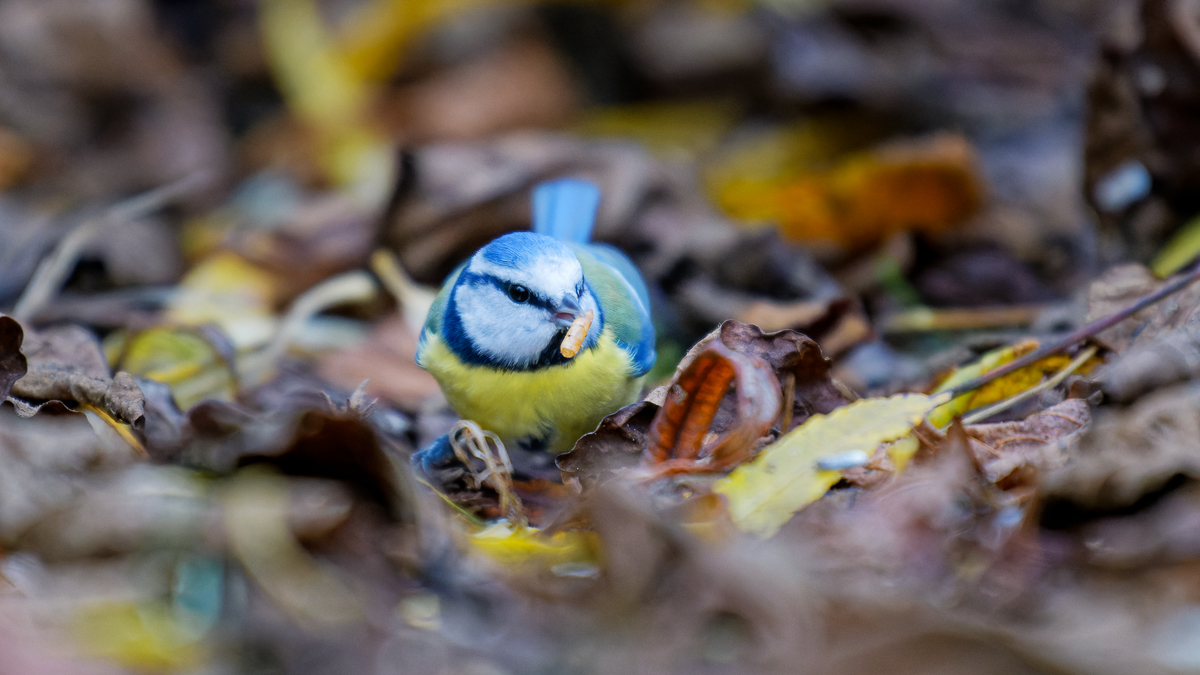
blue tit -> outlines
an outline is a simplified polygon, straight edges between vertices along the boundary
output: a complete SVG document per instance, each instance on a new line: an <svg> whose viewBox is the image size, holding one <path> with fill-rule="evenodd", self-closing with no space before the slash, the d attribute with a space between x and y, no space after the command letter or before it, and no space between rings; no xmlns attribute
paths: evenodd
<svg viewBox="0 0 1200 675"><path fill-rule="evenodd" d="M509 233L488 243L449 276L431 308L419 341L416 362L435 377L453 410L499 436L507 445L558 453L571 449L579 437L595 429L603 417L639 399L643 377L655 363L655 337L645 283L629 258L611 246L589 242L600 198L600 189L587 181L565 179L541 184L534 190L534 231ZM594 318L577 354L569 358L559 350L573 321L590 310ZM448 449L440 438L442 460ZM413 458L425 464L429 458Z"/></svg>

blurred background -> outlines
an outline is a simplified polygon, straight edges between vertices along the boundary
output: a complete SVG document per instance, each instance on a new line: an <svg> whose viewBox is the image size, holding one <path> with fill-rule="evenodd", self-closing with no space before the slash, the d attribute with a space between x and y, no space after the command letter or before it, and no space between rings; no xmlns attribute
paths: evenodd
<svg viewBox="0 0 1200 675"><path fill-rule="evenodd" d="M664 383L689 347L727 318L817 339L838 380L860 396L929 389L951 367L1028 334L1051 335L1083 324L1085 285L1118 262L1141 262L1161 276L1181 268L1200 247L1200 2L1185 0L0 0L0 304L51 362L106 378L117 369L136 376L146 399L145 427L132 432L91 416L102 443L79 415L43 415L19 422L5 406L0 484L0 606L19 618L0 624L0 673L149 672L581 672L602 638L564 656L529 633L506 647L495 646L495 626L531 610L528 588L489 589L487 612L464 587L487 584L477 571L429 581L407 536L440 542L414 510L406 457L455 423L433 380L411 361L429 295L456 264L499 233L529 228L531 187L568 174L593 180L604 190L595 237L626 250L649 280L660 358L648 384ZM346 607L338 576L312 564L295 540L273 541L285 518L310 551L319 550L383 603L368 632L339 632L363 606ZM946 648L965 664L1013 665L974 638ZM745 635L739 618L704 624L718 652ZM34 626L65 626L83 648L59 651ZM426 630L451 599L463 603L449 637ZM233 471L262 460L298 481L289 494L278 475ZM739 672L717 652L703 672ZM358 410L366 421L350 424L328 411ZM64 324L85 329L63 343ZM101 655L103 666L67 654Z"/></svg>

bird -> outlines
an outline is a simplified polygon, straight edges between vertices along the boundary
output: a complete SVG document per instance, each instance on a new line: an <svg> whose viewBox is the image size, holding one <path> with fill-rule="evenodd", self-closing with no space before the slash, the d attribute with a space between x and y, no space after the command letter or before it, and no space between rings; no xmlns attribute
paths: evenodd
<svg viewBox="0 0 1200 675"><path fill-rule="evenodd" d="M644 378L656 362L655 335L646 283L630 259L617 248L590 240L602 193L594 183L566 177L538 184L533 191L533 230L508 233L489 242L449 275L429 310L418 344L416 363L435 377L454 412L496 434L507 446L555 454L570 450L578 438L594 429L605 416L639 399ZM446 436L414 455L413 462L425 470L454 461ZM562 345L572 326L577 326L577 354Z"/></svg>

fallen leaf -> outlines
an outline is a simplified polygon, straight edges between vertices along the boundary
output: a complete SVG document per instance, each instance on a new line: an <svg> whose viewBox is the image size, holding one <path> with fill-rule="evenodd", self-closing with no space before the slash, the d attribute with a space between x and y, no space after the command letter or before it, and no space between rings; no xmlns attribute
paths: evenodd
<svg viewBox="0 0 1200 675"><path fill-rule="evenodd" d="M946 134L923 140L888 145L871 152L849 157L828 173L805 173L764 182L738 178L716 187L715 198L727 213L744 221L777 221L782 232L792 240L834 245L845 251L856 251L878 244L899 231L910 230L931 234L959 225L978 210L983 201L983 190L973 149L964 137Z"/></svg>
<svg viewBox="0 0 1200 675"><path fill-rule="evenodd" d="M827 415L815 416L763 450L753 461L738 468L714 485L713 491L727 496L733 521L742 530L763 537L770 537L800 509L819 498L842 477L840 471L819 469L817 463L823 458L856 449L871 454L880 444L905 436L935 408L945 401L945 396L926 396L915 394L902 394L884 399L865 399L842 407Z"/></svg>
<svg viewBox="0 0 1200 675"><path fill-rule="evenodd" d="M156 327L128 336L110 342L113 366L136 376L168 385L176 405L184 412L203 400L232 401L238 391L238 383L233 370L234 362L233 348L213 326L193 328Z"/></svg>
<svg viewBox="0 0 1200 675"><path fill-rule="evenodd" d="M277 280L273 274L232 252L219 251L194 266L179 283L177 291L170 301L166 314L166 321L189 326L212 324L219 326L239 351L263 345L274 335L277 322L272 311L278 298Z"/></svg>
<svg viewBox="0 0 1200 675"><path fill-rule="evenodd" d="M766 436L779 414L782 403L782 393L766 362L760 358L737 353L716 340L699 350L689 353L672 383L662 407L651 426L649 442L645 452L647 463L680 471L720 471L747 459L756 447L756 441ZM717 430L714 422L724 400L731 391L736 403L724 409L733 418Z"/></svg>
<svg viewBox="0 0 1200 675"><path fill-rule="evenodd" d="M1019 421L990 424L969 425L965 428L971 441L970 447L988 479L994 483L1000 483L1019 470L1028 468L1043 472L1062 467L1073 454L1074 449L1083 433L1091 426L1091 414L1087 402L1080 399L1068 399L1060 403Z"/></svg>
<svg viewBox="0 0 1200 675"><path fill-rule="evenodd" d="M98 342L89 331L80 327L67 325L28 334L22 350L27 354L28 372L13 384L7 400L15 406L19 415L27 417L34 415L48 404L70 402L93 407L121 422L139 428L144 422L144 398L134 379L128 373L118 372L112 378Z"/></svg>
<svg viewBox="0 0 1200 675"><path fill-rule="evenodd" d="M1168 331L1180 328L1191 322L1200 305L1200 284L1193 284L1166 300L1141 310L1129 318L1098 334L1095 339L1108 348L1120 353L1135 345L1150 341ZM1164 284L1142 265L1128 264L1111 268L1087 288L1088 322L1111 315L1159 289Z"/></svg>
<svg viewBox="0 0 1200 675"><path fill-rule="evenodd" d="M22 378L28 371L27 359L21 351L22 344L24 340L24 332L20 323L11 317L0 315L0 393L6 399L15 382Z"/></svg>
<svg viewBox="0 0 1200 675"><path fill-rule="evenodd" d="M848 392L830 377L831 364L813 340L792 330L765 333L757 327L730 320L695 345L681 360L670 383L652 391L645 400L604 418L596 431L582 437L571 451L558 456L557 463L567 480L578 480L590 486L614 469L633 465L638 454L644 454L644 467L654 475L679 472L723 470L745 459L771 438L775 426L795 428L813 415L829 412L849 401ZM729 389L740 367L741 386Z"/></svg>
<svg viewBox="0 0 1200 675"><path fill-rule="evenodd" d="M1200 384L1190 383L1165 388L1143 397L1127 409L1103 408L1097 412L1092 425L1080 443L1075 460L1047 474L1040 492L1047 503L1046 521L1077 519L1088 513L1097 514L1117 511L1135 504L1144 497L1162 489L1176 475L1200 480Z"/></svg>
<svg viewBox="0 0 1200 675"><path fill-rule="evenodd" d="M1093 379L1109 401L1121 403L1133 401L1144 394L1181 381L1191 379L1200 374L1200 321L1190 318L1182 328L1170 330L1145 340L1139 339L1096 374Z"/></svg>
<svg viewBox="0 0 1200 675"><path fill-rule="evenodd" d="M515 570L530 566L539 570L545 570L557 576L592 577L598 575L601 561L599 539L593 532L582 530L569 530L551 533L544 532L536 528L515 526L505 519L490 524L467 535L466 540L471 549L480 553L496 563Z"/></svg>
<svg viewBox="0 0 1200 675"><path fill-rule="evenodd" d="M948 391L959 385L1006 364L1023 355L1034 351L1039 345L1037 341L1028 339L1011 346L999 348L988 352L969 364L956 369L940 383L933 393ZM1006 398L1004 394L1009 388L1006 383L1002 384L1000 379L986 386L993 392L985 397L980 395L984 388L964 394L943 405L928 416L929 422L939 428L947 427L954 417L979 406ZM1021 373L1020 378L1024 381L1028 379L1028 374Z"/></svg>

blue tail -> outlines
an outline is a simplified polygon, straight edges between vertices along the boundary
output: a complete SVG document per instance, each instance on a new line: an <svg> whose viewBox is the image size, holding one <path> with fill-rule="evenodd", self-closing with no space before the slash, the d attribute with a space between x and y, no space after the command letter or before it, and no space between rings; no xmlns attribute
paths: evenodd
<svg viewBox="0 0 1200 675"><path fill-rule="evenodd" d="M591 182L577 179L560 179L539 184L535 189L533 197L534 205L533 231L569 243L586 243L590 240L601 195L599 188Z"/></svg>

